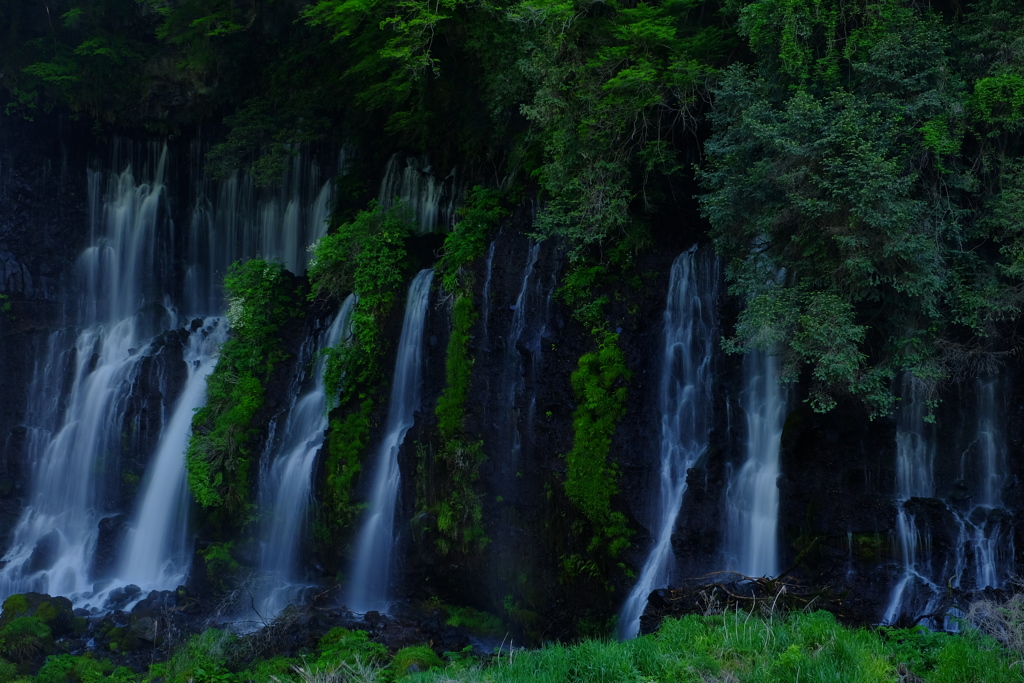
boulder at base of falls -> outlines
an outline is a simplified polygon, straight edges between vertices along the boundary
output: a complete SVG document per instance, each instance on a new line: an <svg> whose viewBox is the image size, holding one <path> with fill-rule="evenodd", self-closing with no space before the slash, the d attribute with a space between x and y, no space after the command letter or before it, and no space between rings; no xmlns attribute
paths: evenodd
<svg viewBox="0 0 1024 683"><path fill-rule="evenodd" d="M143 649L161 646L168 633L177 633L195 626L193 622L200 610L197 598L188 594L183 586L176 590L151 591L146 598L138 602L131 611L128 620L125 641L135 649Z"/></svg>
<svg viewBox="0 0 1024 683"><path fill-rule="evenodd" d="M669 587L652 591L640 620L640 635L648 635L657 632L666 617L678 618L690 614L717 614L738 610L743 612L763 614L811 609L819 609L829 611L845 624L863 626L873 623L876 617L873 605L856 597L833 592L826 587L806 585L792 580L789 576L777 577L749 577L733 572L724 571L712 573L696 579L682 581L680 587Z"/></svg>
<svg viewBox="0 0 1024 683"><path fill-rule="evenodd" d="M16 619L29 617L37 619L47 626L53 637L59 637L71 633L74 627L73 605L68 598L31 592L12 595L5 600L0 615L0 632Z"/></svg>
<svg viewBox="0 0 1024 683"><path fill-rule="evenodd" d="M111 590L104 608L113 611L118 611L122 610L131 602L140 596L142 590L139 586L132 584L131 584Z"/></svg>
<svg viewBox="0 0 1024 683"><path fill-rule="evenodd" d="M47 656L56 652L55 637L69 633L74 629L74 619L71 602L67 598L35 593L14 594L5 600L0 618L0 657L17 665L19 673L27 673L39 667Z"/></svg>

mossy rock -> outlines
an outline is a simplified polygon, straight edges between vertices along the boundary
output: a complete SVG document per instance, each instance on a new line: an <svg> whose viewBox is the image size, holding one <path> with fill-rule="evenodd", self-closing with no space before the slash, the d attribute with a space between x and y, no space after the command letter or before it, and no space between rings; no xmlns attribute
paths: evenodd
<svg viewBox="0 0 1024 683"><path fill-rule="evenodd" d="M336 666L343 662L353 666L357 661L367 664L387 661L387 649L382 644L371 641L366 631L345 629L340 627L332 629L319 640L320 661L330 666Z"/></svg>
<svg viewBox="0 0 1024 683"><path fill-rule="evenodd" d="M123 645L126 640L126 629L122 627L113 627L106 634L107 643L109 648L113 651L119 651L123 649Z"/></svg>
<svg viewBox="0 0 1024 683"><path fill-rule="evenodd" d="M474 635L488 637L500 637L509 630L499 617L486 612L469 607L448 606L445 610L447 616L445 623L449 626L460 628Z"/></svg>
<svg viewBox="0 0 1024 683"><path fill-rule="evenodd" d="M2 612L5 617L9 615L23 615L27 613L29 609L29 604L26 595L22 594L15 594L8 597L3 603L2 608Z"/></svg>
<svg viewBox="0 0 1024 683"><path fill-rule="evenodd" d="M73 605L69 599L59 596L54 597L44 594L30 592L22 594L16 594L9 597L4 601L2 614L0 614L0 630L5 627L16 619L23 617L33 617L38 619L48 627L54 637L60 637L72 633L74 629Z"/></svg>
<svg viewBox="0 0 1024 683"><path fill-rule="evenodd" d="M432 649L424 645L403 648L396 653L391 664L391 668L397 679L409 674L425 671L431 668L439 668L444 666L444 662L440 658Z"/></svg>

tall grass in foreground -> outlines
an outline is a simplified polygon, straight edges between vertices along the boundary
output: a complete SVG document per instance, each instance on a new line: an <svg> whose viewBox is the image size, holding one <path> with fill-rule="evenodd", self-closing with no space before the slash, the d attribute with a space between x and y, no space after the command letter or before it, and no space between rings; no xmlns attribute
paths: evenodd
<svg viewBox="0 0 1024 683"><path fill-rule="evenodd" d="M603 683L648 683L659 681L742 683L880 683L921 681L949 683L999 683L1024 681L1020 662L994 640L974 630L958 635L934 633L921 629L849 629L842 626L827 611L760 618L740 613L667 619L657 634L625 642L586 641L573 646L550 645L536 651L518 651L487 664L413 674L401 679L410 683L474 682Z"/></svg>
<svg viewBox="0 0 1024 683"><path fill-rule="evenodd" d="M924 629L850 629L838 624L829 612L795 612L762 617L736 613L666 619L658 633L625 642L590 640L571 645L551 644L537 650L504 651L492 657L479 657L468 651L447 654L445 662L427 646L410 646L390 655L383 645L372 642L365 632L334 628L315 646L293 658L278 657L271 638L241 638L213 629L194 636L177 648L171 660L151 665L148 672L140 674L90 655L53 655L33 674L28 659L16 665L0 657L0 683L314 683L655 683L659 682L742 683L1024 683L1020 645L1024 639L1024 599L971 609L962 634L935 633ZM0 652L10 654L12 644L0 637Z"/></svg>

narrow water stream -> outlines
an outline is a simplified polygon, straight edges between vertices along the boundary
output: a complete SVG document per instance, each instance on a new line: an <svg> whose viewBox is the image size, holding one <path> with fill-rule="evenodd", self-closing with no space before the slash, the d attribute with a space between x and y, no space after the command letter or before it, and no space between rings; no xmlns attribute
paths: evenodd
<svg viewBox="0 0 1024 683"><path fill-rule="evenodd" d="M419 408L422 390L423 335L433 270L427 268L418 274L409 287L403 324L392 381L388 415L383 438L378 448L374 466L369 503L355 546L356 550L347 599L348 607L358 612L387 611L395 540L394 519L401 477L398 465L398 453L408 431L413 425L415 412Z"/></svg>
<svg viewBox="0 0 1024 683"><path fill-rule="evenodd" d="M717 308L719 275L717 259L700 254L695 247L681 255L673 262L664 316L663 347L659 402L661 417L659 447L660 474L657 495L651 497L652 534L655 542L636 582L620 613L618 634L622 638L631 638L637 635L648 596L655 589L668 586L674 577L676 563L671 540L687 486L687 472L707 449L711 419L713 382L712 361L718 343Z"/></svg>

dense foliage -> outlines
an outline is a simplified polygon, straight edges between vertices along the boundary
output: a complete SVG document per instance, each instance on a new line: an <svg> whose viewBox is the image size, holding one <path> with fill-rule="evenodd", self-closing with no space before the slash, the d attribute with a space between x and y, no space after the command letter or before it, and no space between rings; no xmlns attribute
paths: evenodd
<svg viewBox="0 0 1024 683"><path fill-rule="evenodd" d="M353 220L342 224L334 231L311 246L313 257L308 272L312 286L311 297L326 297L340 301L348 292L356 292L358 296L351 318L352 336L342 344L342 348L329 353L325 377L326 390L333 400L341 390L345 391L344 400L350 400L367 386L379 383L382 378L380 364L385 344L381 332L382 321L391 311L397 295L405 281L405 241L410 231L411 213L405 205L397 204L387 211L372 202L367 210L359 212Z"/></svg>
<svg viewBox="0 0 1024 683"><path fill-rule="evenodd" d="M889 412L893 406L892 381L899 372L911 372L932 395L939 380L989 372L1005 344L1006 323L1020 312L1019 227L1019 91L1013 86L1024 63L1009 34L1019 22L1002 2L979 1L963 19L951 20L936 11L890 0L860 4L771 0L749 4L738 15L738 27L757 55L753 63L728 67L714 88L713 136L707 142L701 202L719 253L727 259L733 292L749 300L730 345L737 350L753 347L782 350L790 380L809 372L813 407L827 411L843 391L861 396L875 415Z"/></svg>
<svg viewBox="0 0 1024 683"><path fill-rule="evenodd" d="M223 508L236 523L245 520L250 504L250 475L253 465L254 448L261 432L257 417L265 402L265 388L277 365L289 357L282 334L285 326L300 314L301 296L291 278L280 264L254 259L232 265L224 280L229 306L227 318L232 334L221 348L217 366L207 381L207 402L194 416L192 433L186 454L189 485L196 500L205 508Z"/></svg>
<svg viewBox="0 0 1024 683"><path fill-rule="evenodd" d="M585 519L573 524L573 539L585 539L585 554L573 553L561 558L561 579L572 581L587 577L594 579L606 578L608 574L607 560L617 558L628 546L632 532L624 514L612 508L612 498L617 493L618 471L611 452L614 433L625 412L627 393L626 383L630 376L615 333L605 330L595 330L598 349L581 356L570 380L577 403L573 416L573 446L565 455L566 467L564 489L567 497Z"/></svg>
<svg viewBox="0 0 1024 683"><path fill-rule="evenodd" d="M327 354L324 380L329 409L338 401L338 409L331 414L324 465L325 483L318 521L319 539L322 545L350 533L360 508L352 493L369 443L372 415L375 405L384 400L384 376L382 364L386 348L383 326L394 305L407 273L405 242L410 232L411 212L400 203L386 210L372 202L367 210L358 212L352 220L341 224L311 247L313 258L309 266L310 296L340 301L347 293L354 292L358 295L351 317L351 335L336 348L323 351Z"/></svg>
<svg viewBox="0 0 1024 683"><path fill-rule="evenodd" d="M690 202L687 179L697 158L707 234L726 261L733 292L748 301L728 348L771 348L783 353L786 379L807 379L813 408L828 411L844 393L859 396L874 415L893 408L892 379L905 371L932 397L942 381L990 372L1015 341L1009 324L1021 308L1024 175L1019 138L1024 122L1024 52L1020 46L1022 17L1011 0L933 3L790 0L631 2L419 0L336 0L230 3L221 0L120 3L91 0L57 0L44 6L2 0L5 34L0 66L7 115L32 116L55 107L99 119L169 131L211 117L223 118L229 132L208 158L218 172L248 165L262 181L272 181L295 143L320 139L372 140L377 148L405 147L430 153L440 165L474 164L492 187L533 183L542 200L533 228L538 235L565 238L573 263L601 263L608 248L643 240L647 223L664 221Z"/></svg>

